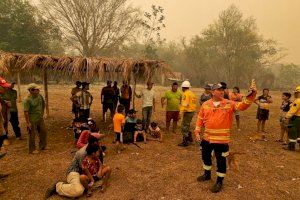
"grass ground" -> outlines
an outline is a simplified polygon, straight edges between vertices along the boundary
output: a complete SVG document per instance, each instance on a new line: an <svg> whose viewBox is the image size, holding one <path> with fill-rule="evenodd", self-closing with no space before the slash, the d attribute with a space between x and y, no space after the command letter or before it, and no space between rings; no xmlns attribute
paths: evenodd
<svg viewBox="0 0 300 200"><path fill-rule="evenodd" d="M281 92L271 92L274 102L271 107L270 119L267 123L267 142L262 141L252 142L248 138L256 134L256 106L252 105L250 109L240 114L242 131L238 133L233 126L231 150L246 153L238 157L239 170L230 168L225 179L224 190L218 194L212 194L208 189L213 185L213 181L206 183L198 183L195 178L202 173L202 163L199 158L200 154L198 143L184 149L177 146L181 139L180 133L164 133L164 143L150 142L146 144L140 143L143 149L139 149L133 145L128 145L126 150L121 154L116 154L113 150L112 135L104 141L108 147L108 152L104 162L113 168L110 188L103 194L97 191L88 199L122 199L126 200L149 199L173 200L202 199L299 199L300 185L300 151L290 152L282 150L282 145L275 142L280 132L278 121ZM0 161L0 171L8 171L12 174L6 179L0 181L6 191L0 199L21 199L25 200L42 199L45 191L52 183L58 180L65 180L65 172L73 156L71 152L74 148L73 146L72 131L67 129L72 120L71 107L69 97L71 86L50 85L49 89L50 107L50 116L46 121L47 125L50 151L46 151L36 155L28 155L26 140L16 140L11 136L12 143L8 148L8 155ZM92 108L92 116L96 121L103 133L112 134L108 127L109 123L104 124L101 120L100 91L101 87L97 85L91 85L91 92L95 98ZM159 123L160 127L164 128L165 111L157 103L157 109L152 118ZM21 104L19 104L19 113L23 137L27 139ZM168 88L156 87L157 100ZM63 197L55 196L51 199L64 199ZM137 109L141 110L139 101L137 101ZM25 96L25 87L22 87L23 97ZM200 89L192 89L199 95ZM195 117L194 118L192 127L194 127ZM138 112L139 117L142 112Z"/></svg>

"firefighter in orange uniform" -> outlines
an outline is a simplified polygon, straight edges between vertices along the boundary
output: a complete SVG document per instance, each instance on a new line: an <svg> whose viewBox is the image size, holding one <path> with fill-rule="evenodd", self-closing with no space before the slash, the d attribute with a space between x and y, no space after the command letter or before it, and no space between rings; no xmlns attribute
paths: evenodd
<svg viewBox="0 0 300 200"><path fill-rule="evenodd" d="M198 114L195 131L196 140L200 141L201 128L204 127L205 129L201 143L202 149L202 158L203 162L204 174L198 177L197 180L201 182L207 181L211 179L212 157L212 152L213 150L216 157L217 163L217 180L211 190L214 193L221 191L223 182L226 172L226 158L229 154L230 130L232 126L233 117L234 111L238 110L241 111L246 110L251 104L254 100L257 92L256 85L253 79L251 85L248 95L240 102L236 102L229 100L223 98L224 94L224 90L221 84L214 84L212 87L212 99L209 100L203 103Z"/></svg>

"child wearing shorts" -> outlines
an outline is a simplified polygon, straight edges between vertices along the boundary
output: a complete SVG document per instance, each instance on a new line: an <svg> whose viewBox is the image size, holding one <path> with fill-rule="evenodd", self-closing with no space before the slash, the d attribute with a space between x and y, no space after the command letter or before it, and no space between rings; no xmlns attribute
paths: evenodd
<svg viewBox="0 0 300 200"><path fill-rule="evenodd" d="M114 115L113 120L114 129L116 140L116 149L117 153L119 153L124 149L123 144L122 134L124 125L125 123L125 117L123 113L125 108L124 106L120 104L117 108L117 113Z"/></svg>
<svg viewBox="0 0 300 200"><path fill-rule="evenodd" d="M143 125L142 120L138 119L136 123L136 130L134 134L134 143L136 143L137 137L140 135L142 135L144 140L145 145L146 143L146 134L144 128L143 130Z"/></svg>
<svg viewBox="0 0 300 200"><path fill-rule="evenodd" d="M153 122L152 122L149 127L149 128L148 132L151 137L152 137L154 141L157 141L162 142L162 134L159 127L158 127L157 123ZM148 139L149 141L149 138Z"/></svg>

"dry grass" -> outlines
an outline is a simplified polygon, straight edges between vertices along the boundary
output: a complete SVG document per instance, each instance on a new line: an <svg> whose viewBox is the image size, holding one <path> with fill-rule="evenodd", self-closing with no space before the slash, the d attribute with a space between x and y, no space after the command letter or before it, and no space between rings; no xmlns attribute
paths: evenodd
<svg viewBox="0 0 300 200"><path fill-rule="evenodd" d="M241 114L242 126L243 131L239 133L233 128L233 140L231 144L231 150L235 152L242 152L246 154L238 156L239 170L230 169L225 180L224 191L219 194L212 194L208 191L213 182L201 184L196 181L196 177L202 173L202 163L199 157L199 148L196 144L184 149L176 147L181 138L181 134L165 134L164 143L150 142L146 144L141 144L143 151L132 145L127 146L126 151L119 155L115 154L112 150L111 137L105 140L109 148L105 163L113 168L111 186L104 195L96 191L90 199L124 199L128 200L145 199L223 199L299 199L300 186L300 152L288 152L281 149L281 145L275 142L279 134L279 126L278 122L280 99L280 92L270 92L274 99L274 103L271 107L271 117L267 124L268 142L259 141L254 143L250 141L249 137L255 135L256 125L255 115L257 107L253 106ZM71 131L65 128L71 124L71 105L69 101L71 86L49 85L50 109L51 116L47 121L47 125L51 150L37 155L28 155L26 141L18 141L12 138L12 144L8 148L8 155L0 161L1 171L6 169L12 173L8 178L0 182L7 190L0 199L42 199L46 189L56 180L65 180L65 172L72 158L71 150L73 149ZM100 90L102 86L96 85L91 85L91 91L95 98L92 110L92 115L97 121L104 133L109 133L108 126L100 121L101 112L100 99ZM164 127L164 111L157 105L157 111L154 115L154 119L159 122L160 127ZM24 122L21 105L19 105L22 134L26 137ZM156 88L158 99L166 88ZM55 195L52 199L65 199ZM200 90L194 89L199 96ZM139 100L137 108L141 108ZM24 94L26 87L22 87Z"/></svg>

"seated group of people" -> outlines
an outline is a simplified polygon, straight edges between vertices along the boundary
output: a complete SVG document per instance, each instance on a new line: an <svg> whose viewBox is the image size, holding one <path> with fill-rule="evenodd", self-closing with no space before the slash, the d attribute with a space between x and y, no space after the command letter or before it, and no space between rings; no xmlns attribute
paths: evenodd
<svg viewBox="0 0 300 200"><path fill-rule="evenodd" d="M137 118L135 109L130 109L128 112L127 116L124 115L124 109L125 109L123 105L118 105L117 109L117 113L114 115L113 120L115 136L116 144L116 149L119 154L121 152L120 151L124 149L123 147L123 143L135 143L135 145L137 141L144 141L145 144L148 140L157 141L161 142L162 140L162 135L157 123L154 122L150 123L149 127L144 127L143 124L142 120ZM149 137L146 135L149 134Z"/></svg>

